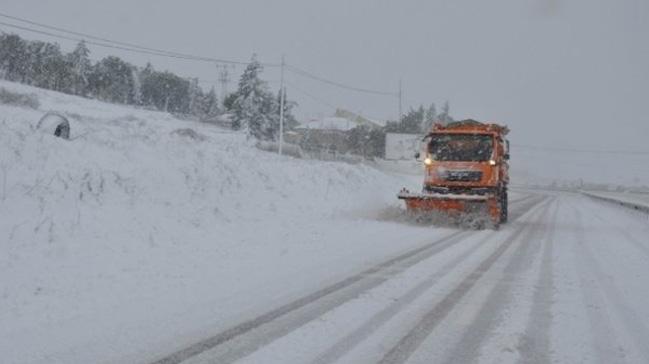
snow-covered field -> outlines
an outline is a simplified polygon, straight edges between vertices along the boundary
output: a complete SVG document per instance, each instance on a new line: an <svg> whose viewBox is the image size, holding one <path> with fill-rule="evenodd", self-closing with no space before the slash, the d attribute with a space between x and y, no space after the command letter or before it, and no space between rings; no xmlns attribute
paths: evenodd
<svg viewBox="0 0 649 364"><path fill-rule="evenodd" d="M41 105L39 111L0 104L0 349L3 363L130 361L197 338L221 326L310 290L315 278L337 279L359 269L365 264L420 242L432 234L429 229L381 222L383 208L399 205L394 196L405 181L365 166L282 158L256 149L244 137L211 126L177 120L167 114L101 103L0 81L0 86L16 92L37 94ZM69 116L73 140L65 141L32 129L41 116L50 109ZM199 137L195 139L177 130L191 127Z"/></svg>
<svg viewBox="0 0 649 364"><path fill-rule="evenodd" d="M649 363L649 295L646 290L649 267L648 216L577 194L519 190L511 193L511 222L498 231L462 231L447 227L416 226L399 221L399 204L394 195L403 186L416 190L420 176L411 171L418 166L381 164L371 166L293 159L259 151L244 136L206 125L176 119L167 114L100 103L0 81L0 86L15 92L38 94L40 110L0 105L0 363L147 363L151 362L226 363L238 360L245 363L389 363L472 362ZM50 109L70 117L73 141L62 140L33 129L40 117Z"/></svg>

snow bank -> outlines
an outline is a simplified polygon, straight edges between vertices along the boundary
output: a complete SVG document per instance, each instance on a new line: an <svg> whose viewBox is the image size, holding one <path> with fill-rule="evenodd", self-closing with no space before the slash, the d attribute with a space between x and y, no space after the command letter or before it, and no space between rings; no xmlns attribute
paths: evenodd
<svg viewBox="0 0 649 364"><path fill-rule="evenodd" d="M588 191L581 191L582 194L597 199L615 203L624 206L649 213L649 194L648 194L616 192Z"/></svg>
<svg viewBox="0 0 649 364"><path fill-rule="evenodd" d="M0 335L0 348L4 362L130 362L149 358L171 344L182 345L177 333L193 332L184 338L189 342L214 331L214 325L235 322L243 315L263 308L255 300L280 301L309 290L314 279L331 279L348 273L344 267L360 267L432 235L429 229L381 223L363 218L379 209L399 204L394 195L404 181L367 166L294 159L260 151L245 136L207 125L174 119L169 114L118 106L0 81L0 86L15 92L37 95L39 109L0 104ZM70 120L71 140L64 140L34 128L46 110L61 113ZM295 286L283 287L283 282L290 278ZM335 273L330 265L341 264Z"/></svg>

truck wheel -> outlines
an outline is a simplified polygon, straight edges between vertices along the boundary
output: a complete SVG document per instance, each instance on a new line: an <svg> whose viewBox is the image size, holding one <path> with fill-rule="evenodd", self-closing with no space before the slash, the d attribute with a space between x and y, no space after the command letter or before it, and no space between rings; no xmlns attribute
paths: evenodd
<svg viewBox="0 0 649 364"><path fill-rule="evenodd" d="M508 196L507 189L503 188L500 194L500 213L501 211L500 223L506 223L508 220Z"/></svg>

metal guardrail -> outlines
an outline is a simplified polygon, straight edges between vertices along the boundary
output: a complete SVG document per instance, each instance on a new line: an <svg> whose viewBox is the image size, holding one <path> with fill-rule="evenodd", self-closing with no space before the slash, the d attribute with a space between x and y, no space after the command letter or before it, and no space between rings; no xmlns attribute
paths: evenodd
<svg viewBox="0 0 649 364"><path fill-rule="evenodd" d="M601 200L621 205L622 206L647 213L649 214L649 205L640 203L634 203L629 201L625 201L611 197L605 196L600 195L586 191L580 191L582 194L592 198Z"/></svg>

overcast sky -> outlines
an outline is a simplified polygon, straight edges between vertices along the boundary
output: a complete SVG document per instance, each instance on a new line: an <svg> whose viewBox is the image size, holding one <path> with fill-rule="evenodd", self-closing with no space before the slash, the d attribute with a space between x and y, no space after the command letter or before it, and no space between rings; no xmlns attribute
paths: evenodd
<svg viewBox="0 0 649 364"><path fill-rule="evenodd" d="M118 0L104 1L70 0L45 1L29 0L0 0L1 12L112 39L194 54L247 61L254 52L264 62L278 62L285 53L287 62L326 78L360 87L396 91L399 79L403 79L404 109L424 103L450 101L454 117L498 121L511 125L513 139L518 144L583 148L649 150L649 6L647 0L508 0L504 1L432 0L327 0L317 1L295 0L270 1L266 0L211 1L205 0ZM333 113L332 107L339 106L377 118L394 118L398 112L396 98L361 94L339 89L287 73L289 96L300 103L299 114L302 118ZM216 81L218 74L214 65L123 53L91 47L95 59L114 53L141 67L149 60L159 69L166 69L188 76L197 76L206 81ZM265 69L264 76L275 88L280 77L276 69ZM44 36L15 31L31 39L44 39ZM71 50L71 42L59 41L64 49ZM236 68L235 81L242 69Z"/></svg>

